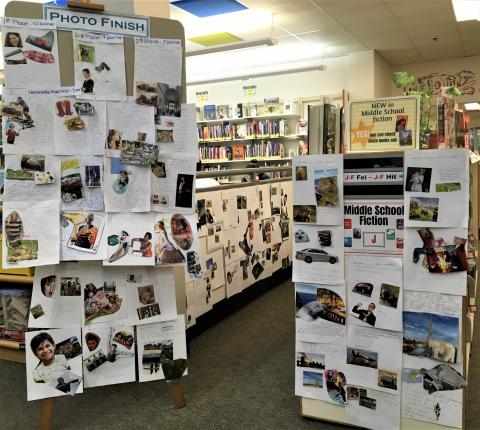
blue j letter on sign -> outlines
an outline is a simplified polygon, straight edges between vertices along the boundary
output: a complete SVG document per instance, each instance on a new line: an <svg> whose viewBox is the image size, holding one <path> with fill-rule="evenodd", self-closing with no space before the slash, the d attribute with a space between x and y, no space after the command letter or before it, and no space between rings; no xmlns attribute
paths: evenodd
<svg viewBox="0 0 480 430"><path fill-rule="evenodd" d="M58 29L88 31L104 33L111 33L125 36L140 37L149 37L149 18L147 17L118 14L104 13L93 13L71 10L61 7L48 4L44 6L44 19L53 20L57 25Z"/></svg>

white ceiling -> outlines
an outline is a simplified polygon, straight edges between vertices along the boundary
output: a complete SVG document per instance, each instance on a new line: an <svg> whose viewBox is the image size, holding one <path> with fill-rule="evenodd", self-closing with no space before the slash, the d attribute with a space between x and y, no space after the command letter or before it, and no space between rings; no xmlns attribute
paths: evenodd
<svg viewBox="0 0 480 430"><path fill-rule="evenodd" d="M480 22L476 21L456 22L451 0L241 0L250 9L250 13L257 13L258 17L251 15L242 20L242 13L229 14L238 18L234 20L228 20L228 15L202 19L171 6L171 18L181 21L184 25L187 37L224 31L229 31L246 40L252 40L272 36L278 37L280 46L292 51L325 48L325 57L334 57L368 49L376 49L392 66L418 62L440 60L476 55L480 55ZM194 51L204 48L197 44L187 41L187 51Z"/></svg>

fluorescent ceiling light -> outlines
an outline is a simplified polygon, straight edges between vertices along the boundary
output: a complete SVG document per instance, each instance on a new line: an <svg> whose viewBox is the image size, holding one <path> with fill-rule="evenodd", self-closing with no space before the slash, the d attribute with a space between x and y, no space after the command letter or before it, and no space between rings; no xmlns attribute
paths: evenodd
<svg viewBox="0 0 480 430"><path fill-rule="evenodd" d="M255 40L244 42L234 43L226 45L205 49L195 51L187 52L186 57L202 55L233 50L249 48L261 46L265 45L268 46L272 46L278 44L278 39L274 38L266 38L264 39Z"/></svg>
<svg viewBox="0 0 480 430"><path fill-rule="evenodd" d="M466 110L469 111L480 111L480 103L476 102L471 102L473 103L465 103L464 105Z"/></svg>
<svg viewBox="0 0 480 430"><path fill-rule="evenodd" d="M452 0L452 4L457 22L463 21L474 20L480 20L480 0Z"/></svg>
<svg viewBox="0 0 480 430"><path fill-rule="evenodd" d="M304 67L287 69L279 70L268 72L248 74L249 75L234 76L230 76L219 78L210 79L187 82L187 85L199 85L208 84L231 81L240 80L244 81L249 79L267 77L286 74L290 74L303 72L316 71L322 71L327 69L326 65L318 65L316 66Z"/></svg>

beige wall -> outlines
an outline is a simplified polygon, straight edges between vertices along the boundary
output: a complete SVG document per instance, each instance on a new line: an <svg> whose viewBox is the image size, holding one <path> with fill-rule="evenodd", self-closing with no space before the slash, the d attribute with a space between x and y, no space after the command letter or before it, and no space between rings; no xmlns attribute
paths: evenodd
<svg viewBox="0 0 480 430"><path fill-rule="evenodd" d="M169 0L133 0L134 6L134 13L138 15L142 15L163 18L170 18Z"/></svg>
<svg viewBox="0 0 480 430"><path fill-rule="evenodd" d="M392 67L379 53L375 52L374 55L374 98L388 97L392 95Z"/></svg>

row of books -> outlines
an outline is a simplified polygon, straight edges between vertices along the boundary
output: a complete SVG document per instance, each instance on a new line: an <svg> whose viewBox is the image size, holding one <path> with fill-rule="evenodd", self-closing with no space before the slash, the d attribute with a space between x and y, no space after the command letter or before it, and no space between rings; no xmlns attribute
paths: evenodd
<svg viewBox="0 0 480 430"><path fill-rule="evenodd" d="M284 136L289 134L289 127L287 122L283 119L279 119L275 120L254 120L248 123L236 124L232 124L230 123L206 126L201 124L197 125L198 137L200 141L219 140L227 140L248 138L277 137Z"/></svg>
<svg viewBox="0 0 480 430"><path fill-rule="evenodd" d="M295 114L298 107L298 101L290 100L281 103L278 98L273 98L271 99L265 99L263 103L238 103L234 105L204 105L203 110L199 106L197 109L197 121L230 119L268 115Z"/></svg>
<svg viewBox="0 0 480 430"><path fill-rule="evenodd" d="M285 147L283 143L262 142L248 145L238 144L230 146L208 146L199 148L200 161L211 160L223 161L242 160L253 158L281 158L285 157Z"/></svg>

